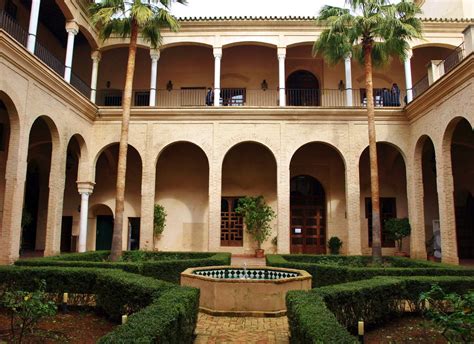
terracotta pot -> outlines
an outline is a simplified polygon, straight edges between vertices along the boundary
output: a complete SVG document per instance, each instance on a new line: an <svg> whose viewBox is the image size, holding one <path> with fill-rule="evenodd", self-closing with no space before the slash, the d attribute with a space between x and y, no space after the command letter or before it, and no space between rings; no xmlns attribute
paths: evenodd
<svg viewBox="0 0 474 344"><path fill-rule="evenodd" d="M437 261L435 256L429 255L428 254L427 259L428 261L435 262Z"/></svg>
<svg viewBox="0 0 474 344"><path fill-rule="evenodd" d="M400 257L409 257L409 254L405 252L401 251L396 251L394 254L395 256Z"/></svg>
<svg viewBox="0 0 474 344"><path fill-rule="evenodd" d="M264 250L262 249L256 249L255 252L255 257L258 258L264 258Z"/></svg>

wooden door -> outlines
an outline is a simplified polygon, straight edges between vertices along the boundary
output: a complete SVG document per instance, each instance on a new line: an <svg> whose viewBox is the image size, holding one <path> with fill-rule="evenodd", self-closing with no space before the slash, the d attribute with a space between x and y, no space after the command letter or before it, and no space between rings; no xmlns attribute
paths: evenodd
<svg viewBox="0 0 474 344"><path fill-rule="evenodd" d="M314 178L309 176L298 176L291 179L290 216L290 253L322 254L326 253L326 217L325 198L324 191L321 184Z"/></svg>
<svg viewBox="0 0 474 344"><path fill-rule="evenodd" d="M241 215L235 213L235 208L236 210L238 204L238 200L243 197L222 197L221 202L221 246L228 246L239 247L243 246L243 219Z"/></svg>

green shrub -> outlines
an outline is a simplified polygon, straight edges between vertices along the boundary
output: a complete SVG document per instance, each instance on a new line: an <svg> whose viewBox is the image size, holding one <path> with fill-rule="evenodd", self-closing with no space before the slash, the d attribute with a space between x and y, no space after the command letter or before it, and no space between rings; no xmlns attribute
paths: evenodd
<svg viewBox="0 0 474 344"><path fill-rule="evenodd" d="M474 342L474 291L461 295L454 293L447 294L439 285L433 285L430 291L420 294L420 301L429 303L430 307L425 310L425 315L435 323L441 330L443 335L449 343L470 343Z"/></svg>
<svg viewBox="0 0 474 344"><path fill-rule="evenodd" d="M154 238L159 237L163 232L165 228L166 224L166 220L167 214L165 210L164 206L163 206L159 204L155 204L154 207L154 213L153 232Z"/></svg>
<svg viewBox="0 0 474 344"><path fill-rule="evenodd" d="M126 324L120 326L114 331L103 337L98 342L102 344L111 343L153 343L157 342L164 343L192 343L194 339L194 332L197 320L199 304L199 290L188 288L175 288L164 293L157 301L146 308L142 311L132 315Z"/></svg>
<svg viewBox="0 0 474 344"><path fill-rule="evenodd" d="M377 267L370 267L371 257L367 256L301 255L266 255L267 265L272 266L305 270L312 275L312 284L313 288L330 285L344 283L372 278L378 276L474 276L474 269L465 268L444 264L415 260L399 257L384 257L384 264L387 266Z"/></svg>
<svg viewBox="0 0 474 344"><path fill-rule="evenodd" d="M220 265L229 265L231 257L230 253L172 252L130 251L125 251L120 262L110 262L105 260L109 256L109 251L100 251L98 252L92 252L61 255L61 256L21 260L17 261L14 265L21 266L38 266L75 267L92 268L117 269L132 273L140 274L151 277L170 282L179 283L181 272L188 268L193 267ZM85 258L83 262L80 258L83 255Z"/></svg>
<svg viewBox="0 0 474 344"><path fill-rule="evenodd" d="M290 337L291 343L338 343L342 344L349 343L358 343L357 338L351 335L337 320L334 315L327 307L322 297L309 294L310 293L299 291L288 291L286 299L288 320L290 332Z"/></svg>
<svg viewBox="0 0 474 344"><path fill-rule="evenodd" d="M129 322L125 326L120 326L101 340L105 343L126 343L130 342L143 343L191 343L193 338L193 332L196 325L199 302L199 289L179 287L173 284L151 278L129 273L115 269L98 269L74 267L36 267L0 266L0 287L10 286L18 290L34 290L41 279L46 280L46 292L61 293L65 292L83 294L95 294L97 298L97 305L106 315L115 320L119 319L122 314L131 314ZM226 259L230 258L224 254Z"/></svg>
<svg viewBox="0 0 474 344"><path fill-rule="evenodd" d="M411 306L412 310L419 311L423 309L423 305L418 300L420 292L429 290L435 282L450 292L456 291L462 294L474 288L474 277L441 276L437 277L419 276L421 277L377 277L373 279L317 288L307 292L295 291L287 293L287 313L289 321L292 341L296 343L319 343L334 342L349 343L352 339L350 332L355 333L358 320L363 319L367 327L382 323L402 313L406 306ZM337 339L331 340L332 336Z"/></svg>
<svg viewBox="0 0 474 344"><path fill-rule="evenodd" d="M384 222L384 227L390 239L394 240L399 252L401 251L402 247L402 242L403 238L409 236L411 232L411 227L408 218L390 218Z"/></svg>
<svg viewBox="0 0 474 344"><path fill-rule="evenodd" d="M57 308L53 301L48 301L45 291L45 287L46 283L43 280L39 282L39 289L32 291L24 291L13 289L8 289L1 295L0 302L0 307L7 310L7 312L11 321L11 333L13 341L16 342L21 343L25 333L32 331L35 326L42 318L52 316L56 314Z"/></svg>

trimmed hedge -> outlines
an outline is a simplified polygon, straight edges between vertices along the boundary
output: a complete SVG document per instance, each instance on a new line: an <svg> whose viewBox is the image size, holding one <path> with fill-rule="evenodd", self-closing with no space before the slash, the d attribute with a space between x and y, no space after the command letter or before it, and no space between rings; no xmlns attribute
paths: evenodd
<svg viewBox="0 0 474 344"><path fill-rule="evenodd" d="M341 256L307 255L267 255L266 258L268 266L280 267L304 270L312 275L312 284L313 288L336 284L368 279L378 276L474 276L474 269L465 268L449 265L398 257L384 257L384 260L393 267L373 267L367 266L372 258L368 256Z"/></svg>
<svg viewBox="0 0 474 344"><path fill-rule="evenodd" d="M418 303L418 298L421 292L429 290L432 284L439 284L444 290L451 292L464 293L474 288L474 277L459 277L445 276L435 277L421 276L419 277L378 277L368 280L353 282L314 289L308 292L298 291L291 291L287 293L286 303L292 342L297 343L312 343L327 342L354 343L358 340L350 334L355 332L357 322L362 318L367 327L382 323L402 313L408 304L412 310L421 310L422 305Z"/></svg>
<svg viewBox="0 0 474 344"><path fill-rule="evenodd" d="M190 267L230 265L231 253L209 253L187 252L158 252L130 251L124 252L123 261L115 262L110 262L106 261L111 251L94 251L96 252L76 253L66 254L58 256L15 261L16 266L46 266L69 267L114 269L117 269L132 273L139 274L174 283L179 283L180 279L180 273ZM139 261L140 258L144 260Z"/></svg>
<svg viewBox="0 0 474 344"><path fill-rule="evenodd" d="M113 320L119 320L123 314L132 314L131 319L127 324L119 326L100 341L104 343L124 343L128 342L151 343L159 342L174 343L192 343L194 330L196 325L199 303L199 289L179 287L174 284L118 270L106 269L51 267L30 267L0 266L0 285L11 285L18 289L29 290L36 289L40 280L46 280L46 291L54 293L63 293L96 294L97 308L102 311Z"/></svg>

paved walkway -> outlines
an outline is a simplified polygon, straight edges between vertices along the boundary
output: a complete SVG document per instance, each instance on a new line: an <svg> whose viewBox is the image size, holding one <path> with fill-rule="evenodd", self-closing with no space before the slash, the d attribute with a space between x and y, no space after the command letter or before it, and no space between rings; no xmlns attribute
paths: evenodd
<svg viewBox="0 0 474 344"><path fill-rule="evenodd" d="M214 317L200 312L198 319L195 344L221 344L230 343L253 344L285 344L289 343L287 317L269 318L245 317Z"/></svg>

